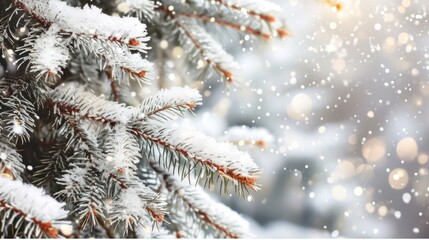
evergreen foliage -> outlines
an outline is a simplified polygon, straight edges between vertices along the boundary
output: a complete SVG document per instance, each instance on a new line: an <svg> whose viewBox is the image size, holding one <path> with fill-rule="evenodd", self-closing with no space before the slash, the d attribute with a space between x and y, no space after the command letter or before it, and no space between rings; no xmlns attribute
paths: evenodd
<svg viewBox="0 0 429 240"><path fill-rule="evenodd" d="M234 192L244 196L260 188L256 181L260 170L247 153L241 151L230 142L222 143L195 130L182 127L177 120L186 116L204 101L198 90L184 86L162 89L167 85L165 77L172 70L166 67L166 62L175 58L171 54L172 47L179 46L187 53L188 79L205 80L213 71L229 85L239 81L238 65L208 30L214 26L266 39L288 36L284 26L276 16L279 10L276 5L262 0L164 0L160 1L144 0L89 1L81 0L5 0L0 3L0 47L7 72L0 79L0 236L5 237L152 237L191 237L205 236L234 238L251 236L246 222L235 212L210 198L201 187L215 186L223 193ZM134 95L137 89L149 84L153 86L153 93L143 97ZM266 139L265 133L258 133L261 139Z"/></svg>

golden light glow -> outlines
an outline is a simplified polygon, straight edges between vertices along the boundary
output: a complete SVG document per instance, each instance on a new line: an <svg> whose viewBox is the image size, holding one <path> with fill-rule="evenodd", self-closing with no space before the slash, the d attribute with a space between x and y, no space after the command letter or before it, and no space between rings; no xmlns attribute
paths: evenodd
<svg viewBox="0 0 429 240"><path fill-rule="evenodd" d="M363 193L364 192L362 187L358 186L356 188L355 186L354 193L356 196L361 196Z"/></svg>
<svg viewBox="0 0 429 240"><path fill-rule="evenodd" d="M403 32L399 34L398 37L398 42L403 45L408 43L408 42L410 38L408 33L404 32Z"/></svg>
<svg viewBox="0 0 429 240"><path fill-rule="evenodd" d="M333 198L340 201L345 199L347 195L347 189L340 185L337 185L333 187L331 191L332 193Z"/></svg>
<svg viewBox="0 0 429 240"><path fill-rule="evenodd" d="M365 206L366 210L370 213L373 213L375 210L375 208L373 204L369 203L368 202Z"/></svg>
<svg viewBox="0 0 429 240"><path fill-rule="evenodd" d="M63 224L62 226L61 224L60 230L62 234L63 235L67 237L72 235L73 231L73 227L71 225L67 224Z"/></svg>
<svg viewBox="0 0 429 240"><path fill-rule="evenodd" d="M422 155L421 153L418 157L418 163L422 165L426 164L427 163L429 159L427 154L422 153Z"/></svg>
<svg viewBox="0 0 429 240"><path fill-rule="evenodd" d="M184 52L183 48L177 46L173 48L172 53L175 58L181 58L183 56Z"/></svg>
<svg viewBox="0 0 429 240"><path fill-rule="evenodd" d="M363 156L367 161L374 162L381 160L384 157L385 153L385 144L383 140L379 138L373 138L368 140L367 140L362 147L362 154Z"/></svg>
<svg viewBox="0 0 429 240"><path fill-rule="evenodd" d="M344 179L352 177L355 173L355 169L353 163L352 163L349 161L341 161L337 166L334 173L333 172L334 177L341 179Z"/></svg>
<svg viewBox="0 0 429 240"><path fill-rule="evenodd" d="M383 205L379 207L377 213L378 211L378 215L382 217L386 216L388 212L388 210L386 206Z"/></svg>
<svg viewBox="0 0 429 240"><path fill-rule="evenodd" d="M288 107L288 115L293 118L296 119L300 119L304 117L309 115L312 109L313 104L312 100L307 94L303 93L299 93L294 96L291 102Z"/></svg>
<svg viewBox="0 0 429 240"><path fill-rule="evenodd" d="M390 172L388 182L389 180L389 184L393 189L400 190L406 187L408 183L409 179L408 174L406 170L401 168L397 168Z"/></svg>
<svg viewBox="0 0 429 240"><path fill-rule="evenodd" d="M407 137L402 139L398 142L398 143L396 147L396 152L398 156L401 160L411 161L415 159L417 157L418 151L418 147L416 142L413 138L409 137Z"/></svg>

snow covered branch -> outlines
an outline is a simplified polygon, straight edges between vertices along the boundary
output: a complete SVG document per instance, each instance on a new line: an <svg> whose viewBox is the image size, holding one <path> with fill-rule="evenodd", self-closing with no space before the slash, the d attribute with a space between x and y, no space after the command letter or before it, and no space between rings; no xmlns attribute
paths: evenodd
<svg viewBox="0 0 429 240"><path fill-rule="evenodd" d="M183 157L189 160L187 164L203 167L205 174L214 177L215 172L222 177L222 184L228 185L229 181L240 184L236 187L236 192L244 195L248 187L255 190L259 188L256 182L257 177L260 170L253 161L248 154L240 151L233 145L225 143L218 143L212 138L206 136L199 132L181 129L177 125L173 125L169 122L160 121L160 119L147 118L143 120L137 118L129 122L129 126L131 133L150 144L145 146L152 146L145 152L152 152L150 148L156 145L174 153L171 159L164 157L165 164L170 161L176 162ZM59 90L54 92L52 105L54 109L54 112L76 116L92 121L108 124L112 126L128 123L132 116L152 116L162 110L166 110L172 107L185 106L195 106L200 99L199 94L194 93L188 97L182 98L178 94L182 90L176 89L162 92L144 102L140 108L142 112L136 110L131 108L126 108L122 105L97 98L93 101L94 96L81 90ZM184 93L192 90L184 88ZM178 101L172 101L175 95Z"/></svg>
<svg viewBox="0 0 429 240"><path fill-rule="evenodd" d="M242 238L249 237L248 223L243 218L226 206L215 201L200 188L199 187L195 188L187 186L181 188L177 186L176 194L177 198L176 208L181 208L182 204L183 204L198 217L200 222L204 225L208 225L217 231L219 236L223 236L227 238ZM175 209L176 213L182 211L179 209Z"/></svg>
<svg viewBox="0 0 429 240"><path fill-rule="evenodd" d="M109 213L113 225L118 226L123 226L120 228L124 229L124 234L127 234L128 229L134 229L139 226L148 226L152 224L152 219L159 223L160 223L164 220L165 208L165 199L161 198L147 187L140 183L139 184L126 189L122 190L109 207L111 209Z"/></svg>
<svg viewBox="0 0 429 240"><path fill-rule="evenodd" d="M50 98L46 101L46 106L51 107L56 114L66 114L77 117L79 119L88 119L97 122L113 125L127 123L133 114L137 114L135 109L118 103L112 102L96 97L94 94L87 92L82 88L65 87L67 88L58 88L54 91L51 92Z"/></svg>
<svg viewBox="0 0 429 240"><path fill-rule="evenodd" d="M128 15L133 16L135 16L140 19L146 18L144 19L152 19L154 14L155 5L153 1L149 0L125 0L118 5L118 9L123 12L124 12Z"/></svg>
<svg viewBox="0 0 429 240"><path fill-rule="evenodd" d="M55 226L58 220L66 218L68 213L63 209L64 205L44 193L44 191L33 186L25 184L19 181L9 180L3 177L0 177L0 213L5 216L10 215L15 216L2 221L0 233L5 234L9 226L17 224L22 227L24 232L27 237L43 237L57 238L59 235L58 230ZM14 229L19 229L15 225Z"/></svg>
<svg viewBox="0 0 429 240"><path fill-rule="evenodd" d="M95 137L90 135L91 131L86 130L77 126L75 120L68 120L66 126L73 129L74 133L72 137L76 139L72 145L80 145L84 151L84 155L88 160L86 164L76 167L61 178L60 182L66 187L59 194L77 202L79 206L77 213L83 228L87 225L94 226L109 215L112 220L112 224L122 225L125 233L137 225L145 225L152 219L158 222L163 222L163 204L157 199L157 195L140 183L135 173L137 169L135 164L139 162L140 148L135 138L126 128L127 119L135 114L135 109L127 108L122 105L97 98L93 95L78 89L69 88L55 92L52 103L56 113L67 116L76 116L88 121L108 124L112 129L106 140L103 153L98 145ZM113 183L123 189L113 199L112 206L106 206L102 200L106 195L99 181L92 179L94 175ZM132 197L133 200L140 199L133 205L124 205L124 198ZM99 99L98 103L90 104L92 98ZM73 93L74 102L69 99L69 93ZM66 106L61 105L61 101L72 103ZM108 184L109 193L115 190ZM111 108L108 115L101 114L108 112L105 108ZM122 113L120 119L118 113ZM144 211L138 211L141 207Z"/></svg>
<svg viewBox="0 0 429 240"><path fill-rule="evenodd" d="M264 1L225 1L221 0L211 1L196 1L180 2L172 0L168 0L164 2L164 6L156 9L170 15L177 15L195 19L208 24L215 24L242 32L268 40L276 36L283 38L289 35L288 31L284 27L273 14L279 12L279 7L272 3ZM171 8L167 6L172 6Z"/></svg>
<svg viewBox="0 0 429 240"><path fill-rule="evenodd" d="M201 105L202 97L196 89L192 89L188 87L178 88L180 87L174 87L170 89L166 89L159 91L155 96L144 99L139 108L140 115L140 119L145 118L154 118L158 116L165 119L172 119L168 114L183 115L183 111L189 110L193 110L199 105Z"/></svg>
<svg viewBox="0 0 429 240"><path fill-rule="evenodd" d="M69 6L64 2L57 0L11 0L16 7L32 17L36 22L44 27L50 27L53 23L57 24L61 34L65 36L80 38L84 38L97 39L114 42L120 45L125 45L133 49L145 52L148 49L145 42L149 39L146 32L146 26L135 18L122 17L124 18L110 16L102 13L101 10L95 7L86 6L82 9Z"/></svg>
<svg viewBox="0 0 429 240"><path fill-rule="evenodd" d="M114 127L113 132L107 137L105 145L106 158L107 162L108 170L111 174L118 174L124 177L126 180L131 178L133 174L136 169L136 165L140 160L140 149L137 141L134 136L128 133L124 125L119 125ZM122 188L127 188L125 184Z"/></svg>
<svg viewBox="0 0 429 240"><path fill-rule="evenodd" d="M124 81L127 85L129 78L137 81L141 84L146 83L153 79L152 64L147 60L142 58L141 54L137 53L132 54L129 50L122 48L118 46L114 45L107 47L103 46L103 43L95 41L91 41L83 43L82 42L83 46L77 46L82 49L84 53L88 50L97 56L97 61L100 69L103 70L107 68L107 66L111 68L112 77L115 81L120 82Z"/></svg>
<svg viewBox="0 0 429 240"><path fill-rule="evenodd" d="M185 230L187 237L191 238L198 237L198 233L199 229L204 229L205 234L217 238L221 237L232 238L243 238L250 237L248 226L248 223L239 215L224 205L215 201L199 187L194 187L184 184L157 165L153 163L151 165L156 172L165 180L167 188L173 201L171 208L170 216L175 224L182 226L189 219L200 225L206 226L209 228L189 228Z"/></svg>
<svg viewBox="0 0 429 240"><path fill-rule="evenodd" d="M232 56L225 52L222 46L217 42L201 27L193 20L182 17L175 17L175 22L178 26L177 31L179 40L183 46L186 46L186 48L193 61L197 64L197 67L201 68L207 65L213 67L229 84L235 81L237 77L238 64L234 60Z"/></svg>
<svg viewBox="0 0 429 240"><path fill-rule="evenodd" d="M54 113L61 115L65 114L71 116L113 126L120 124L126 124L132 121L143 121L148 118L164 118L170 114L181 114L185 110L191 110L201 103L201 96L198 91L187 87L181 88L177 87L170 89L161 91L155 95L147 98L142 102L138 108L131 107L99 98L93 94L86 91L82 88L64 87L60 87L50 93L45 105L53 109Z"/></svg>
<svg viewBox="0 0 429 240"><path fill-rule="evenodd" d="M103 171L104 167L104 158L103 154L99 148L97 139L94 133L89 129L88 125L78 123L75 119L68 117L63 117L63 123L59 128L58 132L64 132L69 139L66 145L66 149L71 148L75 150L75 161L77 161L73 170L64 175L59 181L67 190L58 192L57 195L69 197L67 201L77 204L75 211L76 216L79 221L79 228L84 229L88 226L91 228L103 222L106 217L106 207L104 201L106 195L102 181L106 175ZM84 161L78 161L83 157ZM81 158L77 158L81 154Z"/></svg>
<svg viewBox="0 0 429 240"><path fill-rule="evenodd" d="M268 40L278 36L283 38L289 35L288 32L273 14L279 12L279 6L265 1L228 1L224 0L208 1L180 1L168 0L155 10L166 16L172 26L181 46L186 50L191 61L204 73L207 67L211 67L228 83L239 82L240 78L238 73L239 68L237 63L234 60L212 36L206 32L205 27L208 25L214 25L231 29Z"/></svg>
<svg viewBox="0 0 429 240"><path fill-rule="evenodd" d="M104 200L106 196L103 185L100 178L101 178L100 174L93 164L88 164L89 168L83 178L84 183L82 187L82 191L76 203L77 205L76 210L76 215L79 222L79 228L85 229L88 225L90 229L93 227L103 223L107 217L107 211L106 206Z"/></svg>
<svg viewBox="0 0 429 240"><path fill-rule="evenodd" d="M14 146L4 137L0 135L0 175L6 177L17 179L21 179L21 174L24 170L24 164L22 163L22 159L21 155L17 152L15 146Z"/></svg>
<svg viewBox="0 0 429 240"><path fill-rule="evenodd" d="M227 83L239 82L238 64L209 31L210 26L227 28L266 39L282 34L282 25L277 17L278 7L263 0L183 0L119 0L112 1L60 0L0 0L0 50L2 55L0 72L0 169L0 235L4 237L128 237L148 236L144 232L155 225L161 230L149 233L151 237L175 236L198 236L191 230L203 229L209 236L234 238L248 236L247 227L239 215L211 200L203 190L183 185L172 175L209 187L217 183L225 194L231 189L243 196L260 187L256 182L261 170L247 153L240 151L235 144L243 142L263 146L269 141L266 135L257 133L251 139L231 131L227 138L230 142L222 143L194 129L187 129L180 125L180 118L186 116L202 104L202 96L197 89L186 87L161 88L176 82L185 82L192 87L196 85L187 81L191 74L199 73L199 80L204 80L213 69ZM164 179L150 165L153 160L173 175L163 172ZM65 224L67 232L58 225L63 218L71 219L73 225ZM153 41L155 54L148 55L150 37ZM163 226L172 219L176 225L171 228ZM189 229L176 224L187 224L189 219L184 217L191 216ZM42 188L38 189L22 181L28 181ZM65 204L59 203L47 194L57 197ZM161 73L158 78L153 71L153 66ZM141 86L154 81L160 81L150 86ZM183 67L178 75L172 71ZM181 58L185 50L188 59ZM155 59L153 64L147 59Z"/></svg>
<svg viewBox="0 0 429 240"><path fill-rule="evenodd" d="M240 151L233 145L225 143L217 143L214 139L194 130L188 130L181 128L176 124L166 123L161 123L157 121L149 120L143 123L136 123L132 126L132 130L135 135L142 138L148 142L146 152L150 153L155 145L167 150L163 155L164 166L171 166L180 168L180 160L184 158L189 166L187 175L191 169L195 172L198 172L194 168L198 166L202 168L197 176L197 182L202 176L202 172L205 176L205 185L212 184L216 173L221 177L221 189L224 184L225 190L230 181L236 183L235 188L236 192L242 195L246 195L247 187L258 191L259 187L256 182L260 170L248 154ZM186 172L187 168L183 166L182 171ZM182 176L187 174L182 173Z"/></svg>
<svg viewBox="0 0 429 240"><path fill-rule="evenodd" d="M43 158L40 161L40 165L36 166L34 176L34 182L36 186L52 185L55 178L60 176L63 172L70 165L69 161L72 156L73 151L70 149L64 148L65 140L61 139L62 140L48 145L50 145L47 151L43 154ZM48 139L52 141L52 139Z"/></svg>
<svg viewBox="0 0 429 240"><path fill-rule="evenodd" d="M51 77L60 76L62 73L62 68L65 68L70 57L69 51L62 38L57 35L58 27L57 25L52 25L49 30L44 33L37 39L27 38L26 44L21 47L21 55L29 51L29 55L20 59L20 61L24 62L29 60L31 64L31 69L30 71L38 74L38 78L47 77Z"/></svg>
<svg viewBox="0 0 429 240"><path fill-rule="evenodd" d="M45 77L60 76L70 57L69 48L82 50L86 55L91 54L97 56L100 69L105 69L107 65L112 68L113 78L119 82L124 81L128 83L129 78L147 84L152 77L150 72L151 64L146 60L142 58L141 53L145 53L150 48L145 44L148 40L146 28L137 18L125 17L121 18L107 15L101 12L99 8L86 6L81 9L69 6L64 2L57 0L50 1L46 0L39 1L31 0L12 0L14 6L28 15L39 24L30 29L29 35L25 40L26 44L17 49L23 54L29 52L28 56L18 59L23 62L30 60L32 72L36 72L39 78ZM131 54L132 49L141 52ZM39 36L39 32L44 32Z"/></svg>
<svg viewBox="0 0 429 240"><path fill-rule="evenodd" d="M33 128L35 127L35 123L33 117L36 116L35 109L33 103L28 100L24 98L20 98L13 96L6 102L1 101L0 103L9 108L9 109L3 112L2 117L7 120L5 129L8 133L9 138L15 137L23 142L29 141L31 132L33 132Z"/></svg>

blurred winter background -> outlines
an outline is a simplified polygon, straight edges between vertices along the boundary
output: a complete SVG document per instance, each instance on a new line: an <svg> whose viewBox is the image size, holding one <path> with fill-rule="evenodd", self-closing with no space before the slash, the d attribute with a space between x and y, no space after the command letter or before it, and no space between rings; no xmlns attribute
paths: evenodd
<svg viewBox="0 0 429 240"><path fill-rule="evenodd" d="M243 85L237 90L226 89L218 84L206 85L204 105L191 123L211 135L232 140L237 139L239 145L250 152L264 170L261 180L262 190L254 194L254 198L245 200L227 196L222 197L223 201L249 219L254 235L261 237L429 237L429 178L428 174L429 148L429 78L429 28L427 12L429 2L424 0L361 0L342 0L343 7L340 11L321 1L275 0L283 9L283 15L292 34L287 40L255 44L245 37L242 41L242 50L232 43L229 50L243 66ZM242 130L241 126L267 129L272 138L260 129ZM239 136L254 136L254 146L247 141Z"/></svg>

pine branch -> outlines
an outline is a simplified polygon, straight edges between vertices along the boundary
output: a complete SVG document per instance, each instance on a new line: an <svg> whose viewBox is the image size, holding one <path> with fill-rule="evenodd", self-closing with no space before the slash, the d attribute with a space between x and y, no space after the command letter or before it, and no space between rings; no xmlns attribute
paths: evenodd
<svg viewBox="0 0 429 240"><path fill-rule="evenodd" d="M72 150L64 148L65 142L66 141L62 141L58 143L52 144L50 149L44 154L44 158L40 160L40 165L36 165L36 170L33 176L34 178L34 183L39 186L50 184L53 184L56 177L58 177L60 173L64 170L66 170L69 164L69 161L72 156Z"/></svg>
<svg viewBox="0 0 429 240"><path fill-rule="evenodd" d="M11 55L8 51L9 47L8 46L13 44L17 38L17 36L15 35L13 30L11 29L12 27L10 23L14 16L14 12L13 10L12 12L10 7L4 7L4 9L1 9L0 22L0 51L5 58L11 57ZM19 22L15 23L18 27L19 23Z"/></svg>
<svg viewBox="0 0 429 240"><path fill-rule="evenodd" d="M175 153L171 156L165 155L163 163L180 161L182 157L189 160L187 165L194 167L201 166L208 175L205 185L213 183L214 174L217 172L222 179L221 183L225 185L225 190L230 180L239 184L236 188L236 192L244 195L248 187L255 190L259 188L256 184L257 175L260 171L249 155L239 151L234 146L224 143L217 143L214 139L194 131L185 131L175 126L170 126L172 123L164 123L150 118L144 121L134 120L129 123L132 134L146 141L147 153L153 151L152 147L157 146ZM58 89L52 97L54 112L62 114L76 115L85 119L114 126L119 123L126 123L131 116L142 116L131 108L125 108L123 105L111 103L101 99L94 101L88 100L94 98L93 95L77 90L66 89L64 90ZM192 99L193 102L188 104L189 107L195 105L195 99ZM211 150L207 150L206 146L210 146ZM202 171L201 169L199 176L201 176ZM201 145L203 142L205 146Z"/></svg>
<svg viewBox="0 0 429 240"><path fill-rule="evenodd" d="M55 24L51 24L49 30L43 33L38 38L30 37L26 38L25 44L17 49L22 54L29 53L29 55L18 60L23 63L29 60L31 65L30 72L33 72L37 74L37 78L54 78L62 75L62 68L65 68L70 57L69 51L62 38L57 35L59 26ZM31 37L34 34L30 34Z"/></svg>
<svg viewBox="0 0 429 240"><path fill-rule="evenodd" d="M21 77L15 77L7 76L3 78L0 78L0 104L7 105L8 99L11 97L15 97L21 99L25 99L30 102L35 108L39 108L45 100L46 94L49 88L43 81L34 81L33 75L29 74Z"/></svg>
<svg viewBox="0 0 429 240"><path fill-rule="evenodd" d="M19 181L14 181L1 177L0 178L0 215L4 219L0 223L1 226L0 233L7 234L8 228L12 228L18 231L22 231L22 235L27 238L43 237L57 238L59 235L58 231L55 227L56 222L67 217L67 211L63 210L64 205L58 202L46 194L42 190L30 185L24 184Z"/></svg>
<svg viewBox="0 0 429 240"><path fill-rule="evenodd" d="M232 143L249 142L262 146L269 141L263 134L256 134L257 140L231 134L227 136L231 143L221 143L195 130L184 128L174 121L201 105L202 97L197 90L186 87L163 90L147 96L141 103L135 96L153 92L154 88L147 87L138 92L133 88L156 79L147 56L149 38L145 22L165 53L162 63L155 62L164 75L163 66L171 67L169 51L172 47L179 46L186 51L190 60L181 63L194 63L202 75L213 69L228 83L239 81L238 65L206 29L214 26L225 28L265 39L287 34L276 15L278 7L263 0L161 0L117 0L109 2L97 0L10 0L0 4L0 49L11 71L6 71L6 78L0 78L0 219L0 235L6 237L109 237L164 237L173 234L177 237L199 237L198 231L202 229L206 236L235 238L248 236L247 226L238 214L210 199L203 190L185 185L178 181L187 178L191 184L203 183L204 187L219 183L221 191L227 192L233 184L237 193L244 196L250 189L258 190L257 178L260 170L248 154L240 151ZM46 188L47 192L66 202L60 203L48 196L40 189L23 183L21 178L30 180ZM74 226L67 224L68 232L61 227L59 220L68 217ZM174 224L168 231L163 228L169 220ZM161 167L149 166L155 159ZM166 47L164 39L174 43ZM23 152L24 163L17 149ZM11 73L21 77L9 77Z"/></svg>
<svg viewBox="0 0 429 240"><path fill-rule="evenodd" d="M6 138L6 137L0 135L0 175L4 177L7 177L15 179L21 179L21 175L25 168L24 164L22 162L22 158L20 154L16 151L15 146L9 142Z"/></svg>
<svg viewBox="0 0 429 240"><path fill-rule="evenodd" d="M69 116L73 116L79 119L83 119L102 124L106 124L113 127L119 124L126 124L134 121L137 122L147 119L156 119L161 120L162 118L166 120L172 119L172 114L182 116L184 111L191 110L201 103L201 95L195 90L188 88L173 88L169 90L164 90L153 96L145 99L141 104L139 108L135 108L109 101L96 97L91 93L85 91L81 88L65 87L67 88L58 88L54 91L51 91L44 105L44 106L52 109L54 114L61 116L65 115Z"/></svg>
<svg viewBox="0 0 429 240"><path fill-rule="evenodd" d="M140 115L138 116L140 121L149 118L173 119L173 115L177 115L183 117L183 113L187 111L193 110L199 105L201 105L202 97L196 89L191 89L187 87L181 88L177 87L173 87L173 88L161 90L155 95L151 97L144 99L139 108Z"/></svg>
<svg viewBox="0 0 429 240"><path fill-rule="evenodd" d="M100 69L105 69L106 65L112 67L113 77L117 82L124 81L128 84L128 78L147 84L151 77L150 70L152 65L142 58L140 54L131 54L129 50L136 50L144 54L149 48L145 45L148 40L145 25L141 23L135 18L122 18L114 17L101 13L100 9L86 6L82 9L68 6L63 2L56 0L51 1L45 0L41 1L29 0L12 0L13 4L40 24L32 28L29 35L26 39L26 44L19 49L22 54L29 50L30 55L19 60L23 63L30 59L31 71L38 73L38 77L47 76L58 76L61 72L61 67L65 67L70 57L67 47L75 49L82 49L86 54L91 53L96 56L99 63ZM39 28L49 28L47 33L38 38L36 33L43 30Z"/></svg>
<svg viewBox="0 0 429 240"><path fill-rule="evenodd" d="M163 222L163 202L159 200L153 192L139 183L134 174L136 169L135 165L139 160L139 147L137 142L132 135L126 131L124 125L119 124L114 126L112 134L107 138L105 147L106 151L105 157L99 152L95 143L84 129L80 129L74 121L70 119L68 121L68 126L74 129L74 136L79 139L72 145L80 144L85 146L84 156L88 159L87 169L89 167L82 176L82 171L75 171L80 173L80 177L70 172L60 181L66 186L67 191L64 191L60 194L76 199L81 190L81 198L77 202L78 207L76 211L81 221L82 229L89 223L92 227L98 223L103 224L99 219L107 219L107 215L116 226L121 225L125 234L136 225L148 224L150 218L158 222ZM105 193L101 191L102 187L98 181L94 182L93 175L97 175L104 179L110 179L119 185L122 189L118 195L114 198L113 207L114 211L105 213L104 209L105 207L102 201L105 197ZM133 201L138 198L148 215L143 215L145 211L138 211L128 207L129 204L123 205L124 198L134 195ZM101 119L96 117L88 119L96 120ZM77 109L69 112L77 112ZM108 124L114 121L107 121ZM83 182L80 178L81 176L84 180Z"/></svg>
<svg viewBox="0 0 429 240"><path fill-rule="evenodd" d="M153 120L149 120L143 123L135 123L132 127L132 132L145 141L145 151L149 156L158 146L167 152L160 151L162 154L159 159L163 162L163 166L168 166L168 168L177 168L179 173L181 166L181 160L184 159L188 168L182 166L182 176L188 176L191 169L196 173L198 169L193 168L200 167L196 182L198 182L204 173L205 185L211 185L214 181L215 176L218 175L217 182L221 176L221 189L224 185L224 191L230 182L238 183L235 187L236 192L243 196L248 191L247 187L257 191L260 187L256 184L257 176L260 171L248 154L238 151L235 146L225 143L218 143L212 138L208 137L201 133L191 130L185 130L169 123L161 123Z"/></svg>
<svg viewBox="0 0 429 240"><path fill-rule="evenodd" d="M115 181L119 181L121 188L126 189L128 188L126 182L130 182L130 185L137 184L135 177L135 173L137 169L136 165L140 160L140 148L138 143L134 136L129 133L124 125L119 125L114 127L112 133L109 134L104 145L106 156L106 163L105 171L109 172L109 176L115 179Z"/></svg>
<svg viewBox="0 0 429 240"><path fill-rule="evenodd" d="M73 74L66 80L77 80L88 86L88 88L92 89L96 89L101 88L100 74L98 70L98 66L97 61L93 55L86 56L83 52L77 51L76 50L76 54L72 55L72 58L69 64L68 70ZM109 68L106 68L105 71L109 71Z"/></svg>
<svg viewBox="0 0 429 240"><path fill-rule="evenodd" d="M180 13L180 15L182 15L186 17L195 19L208 23L218 24L222 26L228 27L235 30L244 32L255 36L265 38L263 39L268 40L272 38L271 34L267 33L265 33L261 30L250 27L248 27L231 22L226 21L207 16L194 14L186 13Z"/></svg>
<svg viewBox="0 0 429 240"><path fill-rule="evenodd" d="M155 5L153 1L149 0L125 0L118 5L119 10L126 13L127 15L136 17L143 20L143 19L150 20L152 19L155 13Z"/></svg>
<svg viewBox="0 0 429 240"><path fill-rule="evenodd" d="M65 116L64 123L61 127L70 129L70 138L66 146L72 146L79 152L81 152L86 161L83 165L84 170L78 171L81 175L69 175L64 179L59 182L67 183L66 188L71 189L72 194L66 193L65 196L70 196L77 200L75 212L79 221L79 228L84 229L88 226L92 228L97 225L101 224L100 219L104 221L106 218L106 207L103 201L106 195L101 181L103 177L104 169L103 162L105 158L99 149L94 135L88 130L80 126L85 124L79 124L75 119ZM75 197L73 191L77 193ZM81 179L76 178L81 177Z"/></svg>
<svg viewBox="0 0 429 240"><path fill-rule="evenodd" d="M90 164L89 169L83 178L85 182L79 199L76 204L75 212L79 221L79 228L84 230L88 225L90 229L100 224L103 225L107 218L107 210L104 201L106 194L103 189L104 189L103 185L102 185L99 172L94 166Z"/></svg>
<svg viewBox="0 0 429 240"><path fill-rule="evenodd" d="M1 115L4 120L6 125L4 129L8 132L8 136L10 139L14 138L23 142L29 141L31 133L34 131L35 123L33 117L37 117L33 103L26 99L27 98L19 97L14 95L8 98L9 99L0 98L0 105L3 105L9 109L2 112L1 111Z"/></svg>
<svg viewBox="0 0 429 240"><path fill-rule="evenodd" d="M101 162L105 159L97 146L96 141L92 135L86 130L80 127L74 119L70 118L65 118L66 126L72 129L72 137L70 138L68 146L74 146L78 151L82 151L83 157L86 161L81 164L74 164L74 167L66 172L59 180L59 184L64 186L64 189L56 194L60 197L65 197L67 201L76 204L75 212L79 221L79 229L85 229L88 225L90 229L98 225L104 226L107 218L107 210L104 201L106 197L103 184L101 182L106 175L102 176L104 167ZM82 159L75 157L75 161Z"/></svg>
<svg viewBox="0 0 429 240"><path fill-rule="evenodd" d="M58 184L63 186L63 189L55 193L55 196L60 199L67 202L69 205L78 201L80 193L84 191L84 186L85 184L84 177L87 173L88 169L84 166L80 166L79 164L71 164L71 168L65 170L62 176L57 179Z"/></svg>
<svg viewBox="0 0 429 240"><path fill-rule="evenodd" d="M171 195L172 203L170 215L175 223L180 226L193 226L189 222L190 219L199 225L203 225L192 231L192 227L186 228L188 237L198 237L198 232L201 228L206 234L217 238L221 237L232 238L241 238L250 236L247 222L246 222L235 212L226 206L215 201L200 188L188 186L182 183L177 179L168 173L159 166L152 162L151 165L164 181ZM210 227L208 229L202 226Z"/></svg>
<svg viewBox="0 0 429 240"><path fill-rule="evenodd" d="M109 134L104 145L104 151L106 154L106 162L103 170L107 173L111 181L116 185L123 189L127 189L131 186L139 184L139 182L135 175L137 169L136 164L140 161L140 157L139 153L140 149L137 140L129 133L124 125L116 125Z"/></svg>
<svg viewBox="0 0 429 240"><path fill-rule="evenodd" d="M152 64L146 60L138 53L131 54L129 50L114 45L108 46L104 46L103 42L97 41L82 42L76 41L76 48L80 49L84 52L88 51L92 53L97 57L97 61L100 70L105 70L108 66L111 70L113 79L119 83L123 81L128 85L128 79L136 80L141 84L147 84L153 77L152 68Z"/></svg>
<svg viewBox="0 0 429 240"><path fill-rule="evenodd" d="M54 91L52 91L50 97L46 100L45 106L53 109L54 113L61 115L66 114L72 116L78 117L78 119L85 119L113 126L117 124L123 124L128 122L132 115L137 115L136 109L120 104L112 102L96 97L92 94L83 90L83 88L79 88L75 89L70 87L68 88L58 88Z"/></svg>
<svg viewBox="0 0 429 240"><path fill-rule="evenodd" d="M87 38L96 40L98 39L116 43L123 46L128 46L129 48L145 52L147 49L145 42L149 39L146 36L145 25L140 23L136 18L121 18L109 16L101 12L101 9L87 6L82 9L68 6L67 4L58 0L11 0L14 5L28 15L42 27L47 28L56 23L62 35L78 38Z"/></svg>
<svg viewBox="0 0 429 240"><path fill-rule="evenodd" d="M238 11L232 7L224 7L224 5L229 5L222 1L223 4L212 4L214 2L202 1L179 2L172 0L167 0L162 7L155 9L170 15L176 15L183 16L201 21L208 24L215 24L224 27L230 28L237 31L246 33L257 37L261 37L266 40L279 36L279 37L283 38L289 35L286 29L284 29L283 24L277 22L267 21L265 19L270 18L271 20L275 20L274 16L268 17L264 15L264 18L259 17L254 19L254 15L248 14L248 11ZM268 7L266 12L277 12L278 7ZM265 2L256 1L258 2L251 2L257 6L262 6ZM239 8L241 8L236 4L230 4ZM166 8L165 6L173 6L173 8ZM242 10L247 8L241 7ZM258 10L258 7L253 8ZM255 10L252 11L256 14Z"/></svg>
<svg viewBox="0 0 429 240"><path fill-rule="evenodd" d="M232 56L225 52L222 46L217 42L201 27L195 22L190 19L175 16L165 8L160 7L159 10L165 10L168 16L172 17L174 24L177 25L175 32L177 32L179 41L181 44L187 51L192 61L196 64L198 68L202 68L205 65L213 67L226 82L231 83L235 81L237 77L238 64L234 60Z"/></svg>
<svg viewBox="0 0 429 240"><path fill-rule="evenodd" d="M153 220L159 223L163 222L165 211L165 199L160 198L158 194L156 194L142 184L138 184L129 188L123 189L113 200L109 210L110 220L115 227L115 228L122 229L123 234L127 235L129 230L135 230L136 227L141 226L150 226Z"/></svg>

